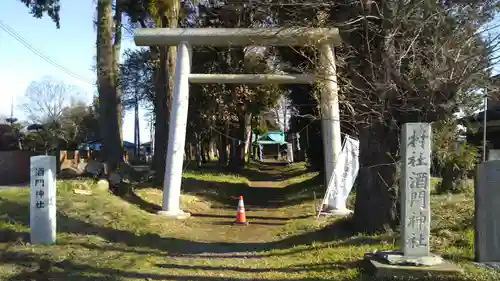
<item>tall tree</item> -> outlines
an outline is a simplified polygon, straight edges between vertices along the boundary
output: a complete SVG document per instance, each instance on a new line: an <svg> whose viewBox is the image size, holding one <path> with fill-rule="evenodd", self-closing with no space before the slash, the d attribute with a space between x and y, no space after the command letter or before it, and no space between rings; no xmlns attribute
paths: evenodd
<svg viewBox="0 0 500 281"><path fill-rule="evenodd" d="M120 58L122 35L122 17L125 1L126 0L115 0L114 10L115 10L113 19L114 21L113 25L114 29L113 40L113 57L114 61L113 64L114 80L115 88L117 99L118 123L119 130L120 136L120 141L124 140L123 139L122 127L123 113L123 109L120 102L120 99L122 92L121 86L119 82L121 74L120 67Z"/></svg>
<svg viewBox="0 0 500 281"><path fill-rule="evenodd" d="M191 91L188 124L186 153L189 157L190 146L201 155L201 159L207 159L206 153L216 140L220 145L221 156L223 156L227 146L225 142L229 139L238 139L242 142L228 142L232 152L230 164L236 167L241 166L248 147L251 116L259 114L262 109L266 108L276 100L279 90L269 86L225 85L191 85ZM268 66L267 55L254 51L247 51L243 48L211 48L195 47L193 51L193 72L210 73L261 73L270 71ZM207 3L201 3L197 6L200 13L194 15L189 13L193 8L184 6L184 10L188 11L181 22L183 26L196 27L228 27L251 26L251 12L246 10L234 12L234 7L221 7ZM124 68L129 69L123 71L125 77L123 82L133 86L134 76L125 73L133 73L137 67L137 62L143 59L131 54L124 63ZM148 61L158 62L158 51L151 48ZM225 131L229 137L215 138L215 131ZM135 20L145 27L150 27L147 21ZM162 117L156 112L157 120ZM157 64L152 64L157 66L156 70L161 69ZM129 95L129 101L134 95ZM157 102L156 95L153 104ZM139 84L144 83L141 78ZM225 165L228 161L222 161ZM220 143L220 139L225 143Z"/></svg>
<svg viewBox="0 0 500 281"><path fill-rule="evenodd" d="M61 141L61 144L65 146L65 149L72 150L76 150L81 143L88 141L97 140L99 132L98 124L98 115L93 105L89 105L81 101L72 102L72 103L64 109L59 122L59 133L58 135Z"/></svg>
<svg viewBox="0 0 500 281"><path fill-rule="evenodd" d="M400 1L328 1L323 5L313 5L308 0L302 4L270 7L270 11L276 11L280 26L293 25L317 27L339 27L342 33L343 45L337 49L341 107L341 117L344 123L350 123L351 133L359 136L361 141L360 154L361 167L357 192L354 220L360 231L373 232L396 229L398 225L399 137L401 125L406 122L431 122L449 116L470 99L470 92L484 85L490 65L489 56L497 44L481 36L481 30L497 11L499 1L411 1L402 5ZM309 70L308 65L317 59L316 53L288 49L288 54L280 52L285 60L290 61L300 71ZM313 89L309 89L310 96L315 96ZM314 104L309 112L314 113Z"/></svg>
<svg viewBox="0 0 500 281"><path fill-rule="evenodd" d="M104 159L109 166L110 171L116 169L119 163L123 162L123 150L121 138L120 120L121 118L121 102L117 83L118 79L115 44L119 43L114 41L114 33L113 0L97 0L97 25L98 25L96 42L97 54L96 58L97 66L99 101L100 130L103 144Z"/></svg>
<svg viewBox="0 0 500 281"><path fill-rule="evenodd" d="M155 94L154 93L153 76L155 64L151 59L151 54L150 50L144 49L131 51L132 50L125 50L125 60L121 66L121 79L122 99L125 110L133 109L135 121L134 124L134 132L135 130L134 140L136 147L135 151L138 153L140 144L139 125L139 107L143 106L151 108L154 103Z"/></svg>
<svg viewBox="0 0 500 281"><path fill-rule="evenodd" d="M46 76L39 80L31 82L26 90L19 106L20 109L25 113L32 123L38 123L42 124L59 120L67 106L76 98L78 93L76 87L67 84L52 77Z"/></svg>
<svg viewBox="0 0 500 281"><path fill-rule="evenodd" d="M487 82L489 74L489 56L495 43L481 37L481 27L491 19L497 8L498 1L469 1L466 5L461 1L438 2L429 0L412 3L402 6L396 1L375 1L358 9L363 19L358 27L358 31L350 34L346 41L356 53L349 63L360 66L347 69L354 87L351 103L358 112L357 117L360 139L370 141L362 141L360 149L360 160L363 168L360 172L354 219L359 229L368 232L383 231L389 229L396 229L399 223L398 188L399 138L401 125L407 122L432 122L449 117L470 99L471 92ZM373 8L377 3L381 9ZM375 209L378 216L373 216Z"/></svg>
<svg viewBox="0 0 500 281"><path fill-rule="evenodd" d="M155 120L155 149L153 161L153 168L155 172L155 181L157 185L163 183L166 151L168 140L168 132L169 110L171 98L172 82L172 77L175 68L176 46L172 46L168 48L154 46L150 48L152 54L159 58L157 67L155 73L155 100L154 104ZM127 0L125 6L125 10L132 23L137 24L142 28L155 27L165 27L174 28L178 27L181 6L179 0L149 0L143 1L131 0Z"/></svg>

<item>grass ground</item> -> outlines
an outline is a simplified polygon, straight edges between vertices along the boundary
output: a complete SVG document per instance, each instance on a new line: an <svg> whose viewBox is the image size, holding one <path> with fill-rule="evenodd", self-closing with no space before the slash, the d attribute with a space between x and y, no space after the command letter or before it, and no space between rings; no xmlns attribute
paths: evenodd
<svg viewBox="0 0 500 281"><path fill-rule="evenodd" d="M28 189L0 190L0 280L200 280L204 281L223 280L373 280L360 272L360 262L364 253L378 249L395 249L397 237L389 235L367 236L349 234L346 222L314 217L313 190L321 191L316 174L306 172L301 165L268 168L255 165L238 174L221 173L209 168L202 171L186 171L183 186L186 192L182 199L182 207L194 215L186 221L173 221L151 213L160 207L161 193L158 189L142 186L136 188L133 195L122 198L94 189L92 195L73 194L74 185L84 186L92 183L59 181L57 196L58 216L58 237L56 246L29 245ZM465 274L452 280L500 280L498 273L470 265L473 252L473 233L472 226L473 204L470 194L447 196L433 196L433 230L432 242L433 250L458 263L466 270ZM236 212L237 201L231 197L244 193L249 226L244 227L230 226ZM287 188L247 187L256 181L263 182L267 176Z"/></svg>

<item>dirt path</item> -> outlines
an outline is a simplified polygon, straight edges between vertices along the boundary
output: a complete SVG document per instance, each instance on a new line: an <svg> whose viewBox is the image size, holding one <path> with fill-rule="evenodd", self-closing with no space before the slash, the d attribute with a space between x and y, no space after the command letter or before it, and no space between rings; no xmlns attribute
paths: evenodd
<svg viewBox="0 0 500 281"><path fill-rule="evenodd" d="M313 207L308 205L296 205L286 206L287 193L286 186L286 179L282 170L284 165L276 164L268 164L261 167L253 176L256 180L250 180L249 187L238 190L233 194L234 197L243 196L245 205L247 219L250 225L246 226L234 226L232 223L236 216L238 200L235 198L232 203L213 206L208 210L204 210L200 212L192 212L192 218L186 221L186 225L192 229L196 228L200 232L205 234L205 238L215 242L244 243L250 243L250 245L240 245L238 248L246 249L251 251L252 245L272 242L279 238L288 224L298 219L304 219L313 216Z"/></svg>
<svg viewBox="0 0 500 281"><path fill-rule="evenodd" d="M254 175L254 179L249 179L249 186L253 188L285 188L287 184L286 179L286 175L284 175L283 169L286 165L286 163L280 162L273 162L267 161L269 162L263 162L258 172L259 174L258 176Z"/></svg>
<svg viewBox="0 0 500 281"><path fill-rule="evenodd" d="M304 172L302 167L286 166L282 164L267 163L254 166L240 173L250 181L249 185L243 184L221 183L195 180L185 183L194 187L186 195L195 195L193 201L186 201L182 208L192 214L191 218L177 222L169 227L167 236L180 241L174 245L169 245L169 252L176 256L192 255L211 256L215 257L222 254L237 253L243 257L251 255L257 251L264 251L275 248L277 243L287 236L302 223L310 224L302 220L314 220L314 205L298 200L289 201L290 195L295 192L286 186L288 179ZM249 226L232 225L236 217L239 196L243 196L246 211L246 215ZM142 194L142 198L153 199L158 209L161 201L161 190L151 189Z"/></svg>

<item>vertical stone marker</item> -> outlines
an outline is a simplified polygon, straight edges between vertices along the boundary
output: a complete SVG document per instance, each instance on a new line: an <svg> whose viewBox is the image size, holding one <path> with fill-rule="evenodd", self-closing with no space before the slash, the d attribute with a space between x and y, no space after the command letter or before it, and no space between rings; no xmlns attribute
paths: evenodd
<svg viewBox="0 0 500 281"><path fill-rule="evenodd" d="M500 203L500 191L499 187L500 177L500 160L494 160L478 164L475 181L475 240L474 245L476 262L485 263L489 266L500 268L500 245L499 241L500 233Z"/></svg>
<svg viewBox="0 0 500 281"><path fill-rule="evenodd" d="M431 125L428 123L407 123L403 125L402 134L401 150L402 160L402 172L400 184L401 198L401 245L404 257L424 257L429 256L430 252L429 240L430 232L430 177L431 155Z"/></svg>
<svg viewBox="0 0 500 281"><path fill-rule="evenodd" d="M423 277L452 275L462 273L462 269L455 265L447 262L441 257L430 253L430 223L431 219L430 200L431 134L431 125L427 123L407 123L403 124L400 149L401 153L401 176L400 180L401 220L400 225L401 233L400 250L382 251L377 251L365 254L365 259L369 261L370 266L369 270L374 271L376 277L397 277L402 276Z"/></svg>
<svg viewBox="0 0 500 281"><path fill-rule="evenodd" d="M33 156L30 160L30 239L32 244L53 244L56 240L56 156Z"/></svg>

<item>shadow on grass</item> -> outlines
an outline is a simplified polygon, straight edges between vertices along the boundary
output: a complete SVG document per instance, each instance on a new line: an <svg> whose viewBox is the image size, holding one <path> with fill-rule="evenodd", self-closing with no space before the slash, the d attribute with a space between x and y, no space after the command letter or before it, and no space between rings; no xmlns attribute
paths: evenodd
<svg viewBox="0 0 500 281"><path fill-rule="evenodd" d="M314 271L337 270L344 270L355 267L359 266L359 261L339 262L340 261L334 262L313 263L301 264L296 264L293 266L277 268L250 268L246 267L224 266L199 266L172 264L158 264L155 266L168 269L198 270L217 271L223 270L227 270L239 272L250 273L262 273L271 271L276 272L292 273L297 272Z"/></svg>
<svg viewBox="0 0 500 281"><path fill-rule="evenodd" d="M0 243L18 242L16 241L24 242L29 241L29 233L16 231L9 229L0 229Z"/></svg>
<svg viewBox="0 0 500 281"><path fill-rule="evenodd" d="M194 195L214 203L213 208L219 208L224 209L229 208L234 209L235 202L235 197L243 196L245 205L248 210L254 208L280 208L299 204L314 199L314 197L319 198L323 196L324 191L321 185L322 180L320 175L299 183L292 184L285 188L260 188L250 187L246 184L242 183L215 182L189 178L183 178L182 187L184 193ZM126 201L150 213L155 213L162 209L159 205L146 201L139 196L132 190L127 194L120 197Z"/></svg>
<svg viewBox="0 0 500 281"><path fill-rule="evenodd" d="M128 252L138 254L178 257L197 258L247 258L268 257L293 254L329 246L295 248L295 246L310 245L315 242L327 242L337 240L343 240L337 245L349 245L373 243L378 243L377 239L371 240L351 238L350 224L349 220L339 220L318 231L309 232L286 238L279 241L256 243L221 243L201 242L160 236L154 233L140 235L127 231L97 225L83 221L58 213L58 232L79 235L99 236L108 242L126 246L122 247L111 245L97 245L89 243L71 243L71 245L101 252L112 251ZM6 250L0 256L0 262L22 266L30 263L25 271L7 280L62 280L115 280L109 277L124 278L148 278L154 280L220 280L214 277L183 276L136 272L106 268L99 268L88 265L77 264L69 260L59 262L43 259L39 256L31 253L10 252ZM0 198L0 210L8 210L10 217L18 223L28 225L28 206ZM340 270L354 266L333 261L332 264L316 264L296 266L288 268L272 268L262 269L262 272L270 271L294 272L308 270L318 270L336 269ZM28 234L4 229L0 234L2 241L7 243L21 239L28 239ZM244 272L260 272L242 268L229 270ZM258 278L246 279L233 278L230 280L259 280ZM273 250L285 250L288 252L267 252ZM322 279L293 279L297 280L324 280ZM172 265L165 264L159 266L167 268ZM102 278L97 275L104 275L108 278ZM34 263L37 270L33 269Z"/></svg>
<svg viewBox="0 0 500 281"><path fill-rule="evenodd" d="M283 226L287 224L283 222L267 222L253 221L247 224L250 225L256 225L273 226ZM232 222L212 222L209 224L216 225L233 225L243 227L245 227L245 225L241 225L235 224Z"/></svg>
<svg viewBox="0 0 500 281"><path fill-rule="evenodd" d="M239 183L225 183L213 182L196 179L183 179L183 190L185 193L192 194L222 205L234 205L234 197L244 196L245 206L257 208L279 208L299 204L314 198L313 192L319 197L325 192L321 186L322 180L320 176L317 176L299 183L292 184L284 188L261 188L249 187L248 185Z"/></svg>
<svg viewBox="0 0 500 281"><path fill-rule="evenodd" d="M185 171L200 173L206 172L211 173L217 172L218 173L225 174L229 173L243 177L251 181L267 181L272 182L279 181L283 181L287 179L300 176L315 171L300 165L289 164L282 162L268 162L264 163L252 162L245 167L237 168L226 167L218 165L216 162L210 162L198 168L192 163L185 165Z"/></svg>
<svg viewBox="0 0 500 281"><path fill-rule="evenodd" d="M285 217L265 216L255 216L247 215L246 218L248 219L265 220L286 221L298 219L302 219L312 217L309 215L298 216L292 217ZM234 219L235 216L224 215L212 214L208 214L194 213L190 215L194 217L211 218L223 218Z"/></svg>
<svg viewBox="0 0 500 281"><path fill-rule="evenodd" d="M236 170L235 171L237 174L246 178L250 181L283 181L290 178L296 177L312 172L312 170L304 169L286 169L287 165L280 163L267 163L264 165L259 165L257 169L246 169L244 168Z"/></svg>
<svg viewBox="0 0 500 281"><path fill-rule="evenodd" d="M145 272L130 271L105 267L98 267L90 265L78 263L67 259L62 261L57 262L32 253L26 253L7 251L0 256L0 262L7 264L15 264L19 266L24 266L23 272L17 274L5 280L8 281L41 280L103 281L106 280L123 280L123 278L138 280L166 280L185 281L189 280L212 281L225 280L242 281L287 280L285 279L252 278L235 277L231 276L229 271L251 274L254 273L277 272L290 273L322 271L329 271L333 270L340 271L348 269L362 267L362 261L336 261L321 263L301 264L288 267L274 268L276 267L264 268L226 267L204 266L196 266L169 264L157 264L158 268L175 270L212 271L218 271L225 272L225 278L218 276L189 275L185 274L180 275ZM321 281L332 280L341 281L396 280L407 280L399 278L388 278L378 279L368 275L363 272L349 277L345 276L337 278L324 277L289 278L290 280L301 281ZM466 280L453 276L448 278L440 278L441 281L449 281ZM420 280L436 280L428 278L417 279Z"/></svg>
<svg viewBox="0 0 500 281"><path fill-rule="evenodd" d="M58 212L58 232L69 233L79 235L96 235L112 243L123 244L129 247L133 247L148 248L153 250L166 251L170 254L187 254L220 253L257 252L291 248L295 246L304 245L309 245L314 242L323 242L332 241L340 239L346 239L352 236L352 234L349 220L338 220L324 228L313 232L309 232L286 238L280 241L247 243L231 243L223 242L219 243L207 242L199 242L183 239L167 237L162 237L154 233L139 235L128 231L115 229L97 225L66 216L67 215ZM4 199L0 199L0 210L7 210L11 216L18 223L29 226L28 207L24 205ZM27 234L14 232L9 230L4 232L2 241L7 242L20 239L28 239ZM359 243L359 241L352 241L346 240L346 243Z"/></svg>
<svg viewBox="0 0 500 281"><path fill-rule="evenodd" d="M182 189L184 193L198 196L214 203L212 207L219 208L234 208L235 202L234 197L243 196L247 209L256 208L279 208L299 204L305 201L312 200L315 196L320 199L324 192L322 175L318 175L299 183L291 184L283 188L263 187L251 187L246 183L219 182L199 179L187 178L182 178ZM246 178L251 181L274 182L308 173L301 167L288 167L282 163L268 163L262 164L256 163L252 163L253 169L238 169L237 174ZM161 209L159 205L147 202L133 192L121 197L130 203L136 205L140 208L151 213L155 213ZM226 174L228 171L213 163L208 163L201 168L193 168L193 164L187 166L187 170L192 170L198 172L206 171L211 172L218 170ZM133 185L135 189L139 189L152 186L147 183ZM261 171L269 168L270 172ZM283 171L278 168L284 167Z"/></svg>
<svg viewBox="0 0 500 281"><path fill-rule="evenodd" d="M8 251L3 253L0 257L0 262L26 266L24 271L6 280L6 281L35 280L71 280L75 281L92 280L121 280L124 278L129 278L145 280L178 280L180 281L189 280L212 281L221 280L221 276L181 275L128 271L121 269L117 269L80 264L70 260L65 260L58 262L30 253L24 253ZM245 272L252 273L274 271L288 272L329 270L334 269L341 270L354 267L356 264L349 262L343 262L333 263L311 264L304 264L299 267L279 268L266 268L255 270L249 268L227 267L212 267L182 266L167 264L158 265L158 267L174 269L213 270L230 270L238 272ZM244 278L232 277L224 280L247 281L252 280L259 281L270 280L259 278ZM325 281L331 279L319 278L295 278L292 280L301 281ZM358 278L349 277L335 280L344 281L361 280Z"/></svg>
<svg viewBox="0 0 500 281"><path fill-rule="evenodd" d="M128 188L129 191L125 194L124 194L119 197L126 201L133 205L134 205L147 212L152 213L156 213L162 209L161 206L158 205L154 203L149 202L145 200L136 194L133 190L129 189Z"/></svg>

